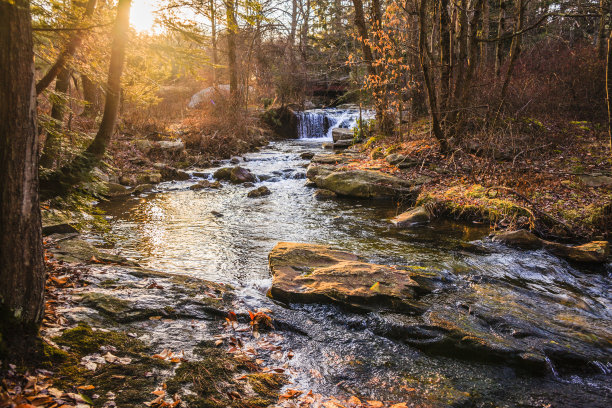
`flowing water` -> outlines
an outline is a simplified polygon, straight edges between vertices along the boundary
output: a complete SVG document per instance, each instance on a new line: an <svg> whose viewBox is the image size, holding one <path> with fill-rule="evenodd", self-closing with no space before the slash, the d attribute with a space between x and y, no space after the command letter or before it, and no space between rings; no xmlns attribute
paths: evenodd
<svg viewBox="0 0 612 408"><path fill-rule="evenodd" d="M272 191L271 195L258 199L247 198L245 186L226 184L219 190L191 191L188 187L198 180L161 183L153 193L124 201L114 201L103 206L112 220L110 234L119 252L154 270L188 275L231 284L239 289L236 309L249 310L268 307L276 319L288 323L278 331L295 355L288 363L297 381L290 388L310 390L328 395L357 395L363 398L414 402L436 406L580 406L599 407L612 406L611 361L595 361L581 373L559 371L551 361L549 373L536 374L495 361L486 363L457 354L430 354L379 333L385 317L377 313L353 313L331 305L279 305L265 295L272 282L267 263L268 252L280 241L327 244L359 254L377 263L409 265L433 269L459 277L471 285L484 279L494 287L510 287L525 298L516 300L545 315L552 299L581 324L602 326L608 334L612 318L611 273L607 266L597 270L579 269L542 251L519 251L500 246L487 239L488 226L441 222L415 229L402 231L390 228L385 220L404 209L394 204L344 199L317 201L312 196L313 190L304 186L307 161L300 158L302 152L319 151L327 130L322 126L316 141L311 130L305 133L307 139L275 142L259 152L246 155L243 165L262 179L257 185L265 185Z"/></svg>
<svg viewBox="0 0 612 408"><path fill-rule="evenodd" d="M329 108L327 109L315 109L303 111L297 113L298 123L298 134L300 139L309 139L311 138L331 140L331 133L334 128L352 128L356 127L359 120L359 108L353 108L344 109L336 108ZM367 110L362 110L360 118L364 121L371 120L374 116L374 112Z"/></svg>

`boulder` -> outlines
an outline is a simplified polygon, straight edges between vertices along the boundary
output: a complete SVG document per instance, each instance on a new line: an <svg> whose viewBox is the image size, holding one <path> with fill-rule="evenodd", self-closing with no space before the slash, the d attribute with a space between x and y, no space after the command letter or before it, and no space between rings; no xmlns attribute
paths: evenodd
<svg viewBox="0 0 612 408"><path fill-rule="evenodd" d="M90 243L78 237L69 236L68 239L64 239L58 242L58 244L50 247L49 251L53 253L56 259L68 262L98 262L113 263L127 265L136 265L134 262L130 261L123 257L118 255L114 255L95 247Z"/></svg>
<svg viewBox="0 0 612 408"><path fill-rule="evenodd" d="M340 140L336 142L334 142L333 147L335 149L345 149L353 145L353 140Z"/></svg>
<svg viewBox="0 0 612 408"><path fill-rule="evenodd" d="M536 249L541 248L543 244L542 240L529 231L522 229L514 231L504 231L496 234L492 239L495 242L499 242L509 246L517 247L525 249Z"/></svg>
<svg viewBox="0 0 612 408"><path fill-rule="evenodd" d="M230 167L224 167L226 168L221 168L217 170L213 173L213 177L218 180L225 180L229 181L231 177L232 168Z"/></svg>
<svg viewBox="0 0 612 408"><path fill-rule="evenodd" d="M153 149L161 151L163 153L174 154L183 152L185 149L185 145L183 141L179 140L174 140L170 141L161 141L153 143Z"/></svg>
<svg viewBox="0 0 612 408"><path fill-rule="evenodd" d="M232 168L230 172L230 178L231 182L236 184L256 181L255 176L247 169L237 166Z"/></svg>
<svg viewBox="0 0 612 408"><path fill-rule="evenodd" d="M230 163L233 164L238 164L240 161L240 159L236 157L232 157L230 160Z"/></svg>
<svg viewBox="0 0 612 408"><path fill-rule="evenodd" d="M313 163L311 163L308 167L306 172L306 176L309 180L313 180L318 177L325 177L330 174L334 172L334 166L320 165Z"/></svg>
<svg viewBox="0 0 612 408"><path fill-rule="evenodd" d="M311 159L315 156L315 153L313 152L304 152L300 154L300 158L308 160Z"/></svg>
<svg viewBox="0 0 612 408"><path fill-rule="evenodd" d="M133 186L137 184L136 181L135 177L131 176L123 175L119 178L119 184L126 186Z"/></svg>
<svg viewBox="0 0 612 408"><path fill-rule="evenodd" d="M415 199L418 193L417 182L404 180L382 172L369 170L349 170L347 171L336 171L324 176L316 175L313 179L319 188L330 190L340 195L361 198L383 199L403 196Z"/></svg>
<svg viewBox="0 0 612 408"><path fill-rule="evenodd" d="M210 173L195 171L191 173L194 177L205 178L205 179L209 177L210 175Z"/></svg>
<svg viewBox="0 0 612 408"><path fill-rule="evenodd" d="M54 224L48 225L42 227L42 232L43 236L48 236L54 234L73 234L79 232L72 224L68 223L62 223L58 224Z"/></svg>
<svg viewBox="0 0 612 408"><path fill-rule="evenodd" d="M193 185L188 188L195 191L200 190L206 188L210 188L211 183L207 180L203 180Z"/></svg>
<svg viewBox="0 0 612 408"><path fill-rule="evenodd" d="M249 191L247 195L250 198L256 198L266 196L272 193L271 192L266 186L262 186L258 188L250 191Z"/></svg>
<svg viewBox="0 0 612 408"><path fill-rule="evenodd" d="M120 184L110 182L106 182L108 183L105 183L105 190L104 195L108 197L119 197L123 196L130 195L132 191L132 189L126 187Z"/></svg>
<svg viewBox="0 0 612 408"><path fill-rule="evenodd" d="M327 199L336 198L337 194L335 192L328 190L323 189L319 189L313 193L313 197L319 200L323 200Z"/></svg>
<svg viewBox="0 0 612 408"><path fill-rule="evenodd" d="M186 172L169 166L165 166L160 169L160 173L164 181L172 181L177 180L182 181L190 179L192 177Z"/></svg>
<svg viewBox="0 0 612 408"><path fill-rule="evenodd" d="M154 184L158 183L162 181L162 174L157 171L146 171L138 176L137 179L137 184Z"/></svg>
<svg viewBox="0 0 612 408"><path fill-rule="evenodd" d="M151 191L152 189L153 191L154 187L152 184L141 184L137 186L132 190L132 193L136 195Z"/></svg>
<svg viewBox="0 0 612 408"><path fill-rule="evenodd" d="M419 303L416 299L416 295L420 290L419 284L411 278L409 272L389 266L368 263L363 261L356 255L320 245L282 242L277 244L269 254L269 264L274 280L269 294L274 298L288 302L332 302L367 310L371 310L390 307L396 310L413 311L419 309Z"/></svg>
<svg viewBox="0 0 612 408"><path fill-rule="evenodd" d="M353 141L354 137L355 134L353 129L343 128L335 128L333 129L332 130L332 138L334 142L335 143L339 141L350 140L348 141Z"/></svg>
<svg viewBox="0 0 612 408"><path fill-rule="evenodd" d="M312 163L334 165L347 163L355 158L351 155L347 154L336 153L338 154L318 154L312 157L311 161Z"/></svg>
<svg viewBox="0 0 612 408"><path fill-rule="evenodd" d="M332 142L326 142L322 143L322 148L325 149L333 149L334 145L334 143Z"/></svg>
<svg viewBox="0 0 612 408"><path fill-rule="evenodd" d="M431 218L430 212L423 206L419 206L414 208L399 215L391 219L390 222L395 226L399 228L403 228L410 227L417 224L421 224L429 222Z"/></svg>
<svg viewBox="0 0 612 408"><path fill-rule="evenodd" d="M138 140L134 140L133 142L135 147L142 153L146 155L147 154L151 151L153 147L153 143L151 141L144 139L140 139Z"/></svg>
<svg viewBox="0 0 612 408"><path fill-rule="evenodd" d="M400 168L405 168L414 167L418 163L412 159L408 156L400 154L394 153L385 157L385 160L391 165L396 166Z"/></svg>
<svg viewBox="0 0 612 408"><path fill-rule="evenodd" d="M592 187L608 187L612 186L612 177L600 175L599 176L595 175L584 175L580 176L580 180L587 186Z"/></svg>
<svg viewBox="0 0 612 408"><path fill-rule="evenodd" d="M557 256L571 261L583 263L605 263L609 255L609 245L608 241L593 241L582 245L574 246L567 246L562 244L544 241L544 248Z"/></svg>

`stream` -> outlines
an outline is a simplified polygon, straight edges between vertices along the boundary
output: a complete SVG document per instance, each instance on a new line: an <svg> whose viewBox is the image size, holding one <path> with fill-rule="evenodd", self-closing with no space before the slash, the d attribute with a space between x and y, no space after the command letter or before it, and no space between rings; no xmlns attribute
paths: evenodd
<svg viewBox="0 0 612 408"><path fill-rule="evenodd" d="M309 161L299 157L302 152L322 152L321 142L330 139L330 128L336 126L351 127L357 112L328 112L335 120L322 118L321 111L303 115L301 139L273 142L260 151L245 155L239 165L251 170L272 193L263 198L247 198L248 187L225 183L221 189L193 191L188 188L202 178L158 184L153 192L124 200L114 200L102 205L110 220L108 236L119 253L152 270L188 275L237 287L236 311L268 309L275 319L287 323L277 331L294 356L285 363L294 375L291 388L331 395L356 395L360 398L422 403L437 406L501 406L608 407L612 405L612 369L610 358L593 360L583 371L560 370L550 361L547 372L535 374L526 369L499 362L467 358L455 352L431 353L385 334L384 326L391 324L383 312L355 313L333 305L280 304L265 296L272 282L267 263L268 252L280 241L326 244L364 256L370 262L426 268L452 275L468 285L475 285L485 280L490 287L510 288L518 304L525 303L538 315L554 317L551 303L582 325L610 334L612 321L611 268L607 266L592 270L574 266L543 251L519 251L490 241L488 226L439 221L426 226L407 230L392 229L386 220L406 209L395 204L345 199L319 201L313 198L313 189L305 186L305 171ZM173 331L173 340L185 347L198 339ZM212 328L200 332L200 338L210 338L216 331Z"/></svg>

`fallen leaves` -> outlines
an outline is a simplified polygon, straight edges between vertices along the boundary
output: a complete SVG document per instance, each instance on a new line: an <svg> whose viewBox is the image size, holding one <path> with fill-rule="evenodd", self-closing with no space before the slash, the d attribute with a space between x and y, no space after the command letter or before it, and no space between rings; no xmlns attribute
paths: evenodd
<svg viewBox="0 0 612 408"><path fill-rule="evenodd" d="M5 408L11 407L20 408L89 408L90 404L88 398L78 392L66 392L52 386L53 383L51 373L44 370L37 370L37 375L23 375L15 373L13 365L3 380L0 389L0 407ZM94 387L90 385L76 387L77 391L80 390L84 391L93 389Z"/></svg>
<svg viewBox="0 0 612 408"><path fill-rule="evenodd" d="M182 351L180 356L176 354L169 349L164 349L161 353L155 354L151 357L157 359L170 361L172 363L177 363L187 361L184 355L184 351Z"/></svg>

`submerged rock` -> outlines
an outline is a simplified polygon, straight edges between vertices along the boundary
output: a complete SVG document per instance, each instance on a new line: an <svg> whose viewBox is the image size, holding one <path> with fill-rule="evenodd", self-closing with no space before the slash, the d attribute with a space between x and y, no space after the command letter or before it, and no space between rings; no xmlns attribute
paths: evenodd
<svg viewBox="0 0 612 408"><path fill-rule="evenodd" d="M255 176L247 169L238 166L235 167L230 170L230 181L237 184L256 181Z"/></svg>
<svg viewBox="0 0 612 408"><path fill-rule="evenodd" d="M190 179L192 177L186 172L169 166L165 166L160 169L160 172L164 181L176 181L174 180L182 181Z"/></svg>
<svg viewBox="0 0 612 408"><path fill-rule="evenodd" d="M68 262L94 262L113 263L125 265L136 265L135 263L126 259L125 257L108 253L95 247L90 243L70 233L66 239L59 240L56 245L50 247L49 251L53 253L56 259Z"/></svg>
<svg viewBox="0 0 612 408"><path fill-rule="evenodd" d="M323 189L319 189L313 193L313 197L319 200L323 200L327 199L336 198L337 194L335 192L328 190Z"/></svg>
<svg viewBox="0 0 612 408"><path fill-rule="evenodd" d="M127 188L123 185L115 183L110 182L106 182L108 183L105 183L105 187L106 191L105 191L104 195L108 197L117 197L126 196L130 194L131 194L132 190L133 189Z"/></svg>
<svg viewBox="0 0 612 408"><path fill-rule="evenodd" d="M221 168L217 170L213 173L213 177L218 180L225 180L229 181L231 177L232 168L230 167L224 167L226 168Z"/></svg>
<svg viewBox="0 0 612 408"><path fill-rule="evenodd" d="M416 299L416 294L423 291L419 284L412 279L408 271L389 266L375 264L364 262L356 255L319 245L281 242L275 246L269 255L269 265L273 275L273 281L270 295L274 298L290 302L334 302L365 309L391 308L395 310L414 311L419 309L419 303Z"/></svg>
<svg viewBox="0 0 612 408"><path fill-rule="evenodd" d="M412 226L416 224L428 223L431 219L431 214L426 208L422 206L418 206L395 217L389 221L395 226L399 228L404 228Z"/></svg>
<svg viewBox="0 0 612 408"><path fill-rule="evenodd" d="M582 245L574 246L543 240L526 230L507 231L496 234L493 238L494 241L503 243L507 245L527 249L536 249L543 248L557 256L571 261L583 263L601 263L606 262L609 255L609 245L608 241L593 241Z"/></svg>
<svg viewBox="0 0 612 408"><path fill-rule="evenodd" d="M250 191L249 191L247 195L250 198L256 198L269 195L271 194L271 192L266 186L262 186L258 188Z"/></svg>

